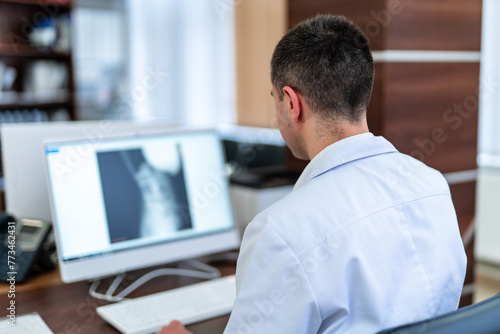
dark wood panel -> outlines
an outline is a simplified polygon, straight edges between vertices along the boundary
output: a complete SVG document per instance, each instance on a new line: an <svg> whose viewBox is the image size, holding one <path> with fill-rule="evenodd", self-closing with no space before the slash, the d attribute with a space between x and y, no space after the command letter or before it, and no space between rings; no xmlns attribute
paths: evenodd
<svg viewBox="0 0 500 334"><path fill-rule="evenodd" d="M474 216L475 210L476 182L469 182L451 185L450 189L453 201L459 222L460 226L461 234L465 233L466 228L470 225Z"/></svg>
<svg viewBox="0 0 500 334"><path fill-rule="evenodd" d="M464 282L464 287L475 283L474 282L474 238L468 247L466 247L466 253L468 261L467 266L466 274ZM459 307L462 307L470 305L473 303L474 292L468 294L463 294L460 300Z"/></svg>
<svg viewBox="0 0 500 334"><path fill-rule="evenodd" d="M384 27L377 19L377 13L384 9L385 4L385 0L289 0L289 28L293 27L300 22L308 18L313 17L318 14L324 14L343 15L354 22L363 30L370 40L370 47L374 50L383 50Z"/></svg>
<svg viewBox="0 0 500 334"><path fill-rule="evenodd" d="M482 0L421 0L417 1L409 0L372 0L368 1L358 0L353 1L345 0L289 0L289 23L291 28L299 22L320 13L325 14L344 15L357 24L365 33L369 37L372 50L394 49L399 50L480 50Z"/></svg>
<svg viewBox="0 0 500 334"><path fill-rule="evenodd" d="M458 184L452 185L451 184L450 189L457 216L461 234L463 238L467 239L468 238L467 234L474 223L475 201L476 189L476 181ZM466 254L468 259L464 287L474 283L474 266L475 262L474 257L474 238L472 237L469 241L465 240L463 241L468 242L465 246ZM473 293L463 295L460 301L460 307L466 306L472 304L473 300Z"/></svg>
<svg viewBox="0 0 500 334"><path fill-rule="evenodd" d="M384 100L384 81L385 83L384 64L382 63L375 63L375 78L373 90L367 112L367 120L370 131L375 135L383 135L383 131Z"/></svg>
<svg viewBox="0 0 500 334"><path fill-rule="evenodd" d="M468 238L467 234L470 230L474 221L476 189L476 181L452 185L450 187L451 194L457 215L459 225L462 238ZM472 238L465 248L468 261L464 285L468 285L474 283L474 266L475 262L474 257L474 238ZM463 296L460 302L460 307L472 304L473 294L463 295Z"/></svg>
<svg viewBox="0 0 500 334"><path fill-rule="evenodd" d="M387 27L385 49L420 50L471 50L480 51L482 0L420 0L416 1L410 0L387 0L388 6L392 2L400 3L400 13L389 17Z"/></svg>
<svg viewBox="0 0 500 334"><path fill-rule="evenodd" d="M477 142L477 127L478 105L477 90L479 83L479 63L385 63L384 68L385 77L384 98L385 104L384 121L384 136L394 144L401 152L409 154L444 173L476 168Z"/></svg>

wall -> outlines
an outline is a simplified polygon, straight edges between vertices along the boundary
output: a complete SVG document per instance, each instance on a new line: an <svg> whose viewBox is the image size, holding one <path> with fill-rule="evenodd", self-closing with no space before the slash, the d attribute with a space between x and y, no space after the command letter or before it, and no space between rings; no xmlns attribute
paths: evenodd
<svg viewBox="0 0 500 334"><path fill-rule="evenodd" d="M271 57L275 46L287 30L287 0L236 0L235 5L235 16L236 46L237 54L236 58L237 74L237 123L240 125L266 127L276 127L274 112L274 102L270 95L271 89L270 75L269 71Z"/></svg>

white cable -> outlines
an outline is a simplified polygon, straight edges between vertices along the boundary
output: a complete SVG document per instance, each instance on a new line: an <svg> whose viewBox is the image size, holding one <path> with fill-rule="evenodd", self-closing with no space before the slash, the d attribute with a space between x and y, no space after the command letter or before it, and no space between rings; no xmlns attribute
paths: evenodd
<svg viewBox="0 0 500 334"><path fill-rule="evenodd" d="M211 279L216 277L211 273L207 273L194 270L177 268L168 268L164 269L158 269L151 272L141 277L128 287L115 296L118 298L123 298L132 292L143 284L152 279L160 276L169 275L183 276L200 278Z"/></svg>
<svg viewBox="0 0 500 334"><path fill-rule="evenodd" d="M113 294L119 286L125 277L125 274L123 273L121 274L120 274L115 278L110 286L106 292L106 295L113 295Z"/></svg>
<svg viewBox="0 0 500 334"><path fill-rule="evenodd" d="M161 276L171 275L180 276L193 277L205 279L212 279L220 277L221 275L220 271L216 268L196 260L183 261L190 266L200 270L177 268L166 268L154 270L144 275L139 278L129 286L115 296L112 295L125 276L125 274L121 274L117 276L105 294L99 293L96 290L102 280L94 280L89 289L89 293L93 298L114 302L122 301L129 294L145 283L154 278Z"/></svg>

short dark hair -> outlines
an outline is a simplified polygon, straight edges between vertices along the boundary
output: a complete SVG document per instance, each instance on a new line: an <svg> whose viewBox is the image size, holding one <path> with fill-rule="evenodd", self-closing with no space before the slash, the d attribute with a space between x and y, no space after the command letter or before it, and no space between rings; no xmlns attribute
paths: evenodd
<svg viewBox="0 0 500 334"><path fill-rule="evenodd" d="M366 37L361 30L343 16L319 15L299 24L288 32L280 41L274 51L271 62L271 78L273 86L278 90L279 100L283 99L283 86L289 86L303 95L307 104L315 111L329 119L336 120L342 118L352 122L358 122L368 106L372 90L374 78L374 71L373 60Z"/></svg>

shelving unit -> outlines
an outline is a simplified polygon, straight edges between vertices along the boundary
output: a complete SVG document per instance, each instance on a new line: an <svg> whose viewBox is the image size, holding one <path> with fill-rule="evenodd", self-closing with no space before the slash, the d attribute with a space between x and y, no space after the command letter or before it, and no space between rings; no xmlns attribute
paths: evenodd
<svg viewBox="0 0 500 334"><path fill-rule="evenodd" d="M0 57L17 57L21 58L24 57L28 58L45 59L61 59L66 60L72 57L70 53L58 52L54 51L49 48L29 46L30 45L17 45L17 52L12 46L0 44Z"/></svg>
<svg viewBox="0 0 500 334"><path fill-rule="evenodd" d="M35 5L39 5L40 3L45 4L55 4L61 7L69 7L69 6L71 2L70 0L43 0L39 1L31 0L2 0L1 2L5 3L22 4Z"/></svg>
<svg viewBox="0 0 500 334"><path fill-rule="evenodd" d="M0 0L0 117L0 122L5 120L3 113L12 113L28 113L35 110L42 111L49 121L56 111L65 110L69 119L75 120L74 81L69 24L71 9L71 0ZM34 33L38 33L37 39Z"/></svg>
<svg viewBox="0 0 500 334"><path fill-rule="evenodd" d="M75 90L71 47L70 14L72 9L71 0L0 0L0 123L36 122L52 121L55 117L75 120ZM0 189L0 210L4 210L3 189ZM1 157L0 153L0 178L2 174Z"/></svg>

